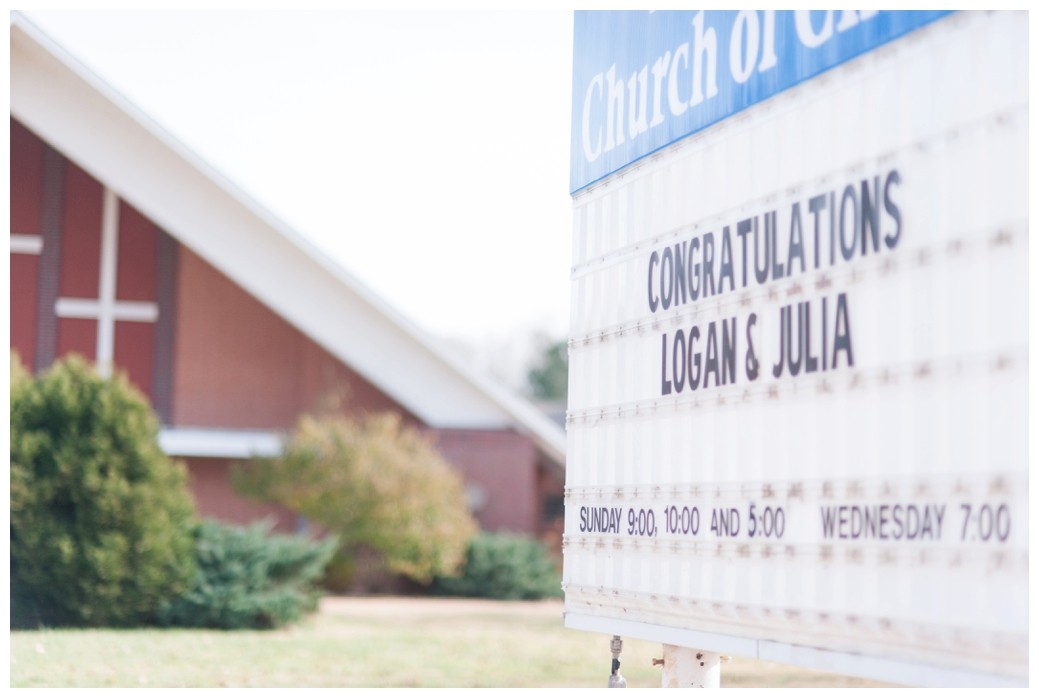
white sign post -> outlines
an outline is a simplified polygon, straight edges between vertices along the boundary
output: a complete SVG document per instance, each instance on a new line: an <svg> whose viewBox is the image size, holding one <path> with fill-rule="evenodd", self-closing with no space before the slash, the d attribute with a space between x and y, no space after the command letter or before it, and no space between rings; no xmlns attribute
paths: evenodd
<svg viewBox="0 0 1039 698"><path fill-rule="evenodd" d="M583 12L576 14L572 185L574 206L564 581L566 626L683 648L773 660L914 685L1022 685L1028 682L1028 160L1027 14L956 12Z"/></svg>

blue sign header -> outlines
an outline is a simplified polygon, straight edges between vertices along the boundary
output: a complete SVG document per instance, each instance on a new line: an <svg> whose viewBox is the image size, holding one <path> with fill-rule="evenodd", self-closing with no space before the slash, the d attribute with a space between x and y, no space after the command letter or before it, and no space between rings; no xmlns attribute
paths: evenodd
<svg viewBox="0 0 1039 698"><path fill-rule="evenodd" d="M572 193L651 153L874 48L944 16L948 11L805 10L791 11L578 11L575 19L570 189Z"/></svg>

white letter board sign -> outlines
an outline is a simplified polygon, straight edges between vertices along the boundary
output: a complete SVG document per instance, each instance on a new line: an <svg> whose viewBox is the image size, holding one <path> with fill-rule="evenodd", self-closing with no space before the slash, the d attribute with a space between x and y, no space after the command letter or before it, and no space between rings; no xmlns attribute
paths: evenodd
<svg viewBox="0 0 1039 698"><path fill-rule="evenodd" d="M1028 34L1026 13L835 11L578 12L575 17L571 187L574 205L564 579L567 627L858 674L910 685L1022 685L1028 681Z"/></svg>

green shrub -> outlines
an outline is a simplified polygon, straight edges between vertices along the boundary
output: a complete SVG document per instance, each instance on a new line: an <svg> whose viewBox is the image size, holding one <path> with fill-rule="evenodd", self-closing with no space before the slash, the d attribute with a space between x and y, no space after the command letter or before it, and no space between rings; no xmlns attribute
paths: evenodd
<svg viewBox="0 0 1039 698"><path fill-rule="evenodd" d="M193 588L180 598L164 605L159 614L159 622L164 625L226 629L258 629L275 628L296 620L316 608L319 594L315 584L337 547L334 537L317 543L301 536L269 535L270 524L261 522L248 527L238 527L205 520L196 529L197 576Z"/></svg>
<svg viewBox="0 0 1039 698"><path fill-rule="evenodd" d="M235 470L231 481L246 495L279 504L308 518L313 523L339 536L346 559L362 559L367 551L381 556L387 570L427 585L437 575L454 573L463 562L468 542L478 529L467 507L462 479L419 432L402 424L399 415L389 413L370 415L358 423L340 418L303 417L282 457L260 460Z"/></svg>
<svg viewBox="0 0 1039 698"><path fill-rule="evenodd" d="M13 627L58 626L130 626L149 622L160 603L185 591L194 575L193 541L194 507L183 466L168 459L157 444L158 424L144 397L121 375L103 380L83 359L73 356L56 364L37 380L30 376L13 355L11 368L10 505L11 618Z"/></svg>
<svg viewBox="0 0 1039 698"><path fill-rule="evenodd" d="M552 559L546 546L538 540L521 536L496 533L481 533L470 543L464 569L458 577L438 577L433 586L433 592L441 595L477 597L505 600L531 600L562 596L560 572Z"/></svg>

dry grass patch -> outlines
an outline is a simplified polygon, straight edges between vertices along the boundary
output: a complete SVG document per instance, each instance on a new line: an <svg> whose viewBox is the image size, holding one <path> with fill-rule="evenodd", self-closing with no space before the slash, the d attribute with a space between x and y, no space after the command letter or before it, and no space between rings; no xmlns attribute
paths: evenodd
<svg viewBox="0 0 1039 698"><path fill-rule="evenodd" d="M11 633L11 685L15 687L604 687L610 667L609 637L563 628L561 601L514 602L450 599L385 598L330 598L323 600L320 612L292 627L278 631L115 630L48 630ZM722 686L875 686L881 684L735 657L723 667ZM621 670L631 687L659 687L661 671L651 661L662 654L660 644L625 639Z"/></svg>

